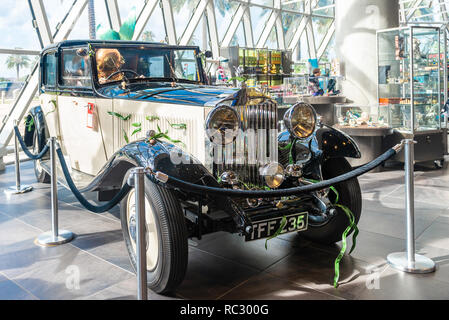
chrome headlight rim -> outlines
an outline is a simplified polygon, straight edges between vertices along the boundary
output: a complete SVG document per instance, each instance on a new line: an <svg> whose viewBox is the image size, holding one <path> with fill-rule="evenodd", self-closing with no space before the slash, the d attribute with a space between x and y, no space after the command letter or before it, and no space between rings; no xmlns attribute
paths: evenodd
<svg viewBox="0 0 449 320"><path fill-rule="evenodd" d="M312 136L316 129L317 123L317 114L315 110L312 105L309 104L304 102L298 102L287 110L284 115L283 120L288 132L296 138L302 140L306 140ZM310 109L311 111L313 124L313 128L310 133L306 136L301 137L296 134L295 133L293 129L292 119L294 111L298 108L300 108L301 107L306 107Z"/></svg>
<svg viewBox="0 0 449 320"><path fill-rule="evenodd" d="M237 111L233 108L227 105L221 104L222 105L218 105L210 111L206 118L205 127L206 134L209 139L209 141L213 143L213 144L222 145L226 145L231 143L234 142L238 135L240 131L241 126L241 122L238 115ZM220 143L220 144L213 141L214 139L213 140L214 135L211 135L211 122L216 113L221 111L224 109L231 111L235 116L237 127L233 136L232 137L232 141Z"/></svg>
<svg viewBox="0 0 449 320"><path fill-rule="evenodd" d="M270 162L259 168L259 171L261 175L264 179L265 183L268 187L272 189L276 189L280 187L285 180L285 170L281 163L275 162Z"/></svg>

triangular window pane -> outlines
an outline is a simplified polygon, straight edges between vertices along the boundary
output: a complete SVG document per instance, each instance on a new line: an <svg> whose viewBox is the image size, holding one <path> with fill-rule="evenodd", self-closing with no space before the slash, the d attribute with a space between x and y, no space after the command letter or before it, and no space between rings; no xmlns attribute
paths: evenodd
<svg viewBox="0 0 449 320"><path fill-rule="evenodd" d="M172 0L171 2L174 18L176 33L178 40L181 38L187 26L197 7L200 1L201 0Z"/></svg>
<svg viewBox="0 0 449 320"><path fill-rule="evenodd" d="M316 17L312 17L312 24L314 36L315 44L317 48L319 47L326 34L329 29L329 27L332 23L333 19L320 18Z"/></svg>
<svg viewBox="0 0 449 320"><path fill-rule="evenodd" d="M158 6L156 6L145 27L139 39L139 40L143 41L156 42L166 42L166 35L164 25L164 21L162 13L162 9Z"/></svg>
<svg viewBox="0 0 449 320"><path fill-rule="evenodd" d="M260 37L268 19L272 11L272 10L264 8L252 6L251 8L250 6L250 11L252 27L254 40L256 42Z"/></svg>
<svg viewBox="0 0 449 320"><path fill-rule="evenodd" d="M286 44L287 47L289 45L299 25L302 18L302 15L289 13L282 13L282 21L284 32Z"/></svg>
<svg viewBox="0 0 449 320"><path fill-rule="evenodd" d="M246 46L245 35L243 26L243 22L240 22L238 27L235 33L232 38L230 46L237 46L244 47Z"/></svg>
<svg viewBox="0 0 449 320"><path fill-rule="evenodd" d="M277 35L276 28L273 26L271 31L269 35L265 44L265 48L266 47L270 49L276 49L278 48Z"/></svg>
<svg viewBox="0 0 449 320"><path fill-rule="evenodd" d="M222 41L227 29L231 23L233 16L237 9L239 4L237 2L233 2L226 0L214 0L215 12L216 21L217 25L217 29L219 41Z"/></svg>

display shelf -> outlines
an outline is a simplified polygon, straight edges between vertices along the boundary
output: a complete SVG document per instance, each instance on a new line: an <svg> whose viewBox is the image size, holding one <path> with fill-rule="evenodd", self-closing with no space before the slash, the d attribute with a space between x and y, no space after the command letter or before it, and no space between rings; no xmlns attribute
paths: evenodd
<svg viewBox="0 0 449 320"><path fill-rule="evenodd" d="M438 27L424 26L408 26L391 29L377 31L378 74L377 85L379 104L388 105L389 123L394 133L385 140L385 147L390 147L404 138L412 138L416 140L415 136L425 137L427 133L429 138L419 138L424 145L415 148L415 156L421 161L442 159L444 146L441 145L443 131L441 127L440 111L443 103L442 98L443 88L442 83L443 77L441 55L441 49L445 47L441 42L441 31ZM426 149L433 151L421 154Z"/></svg>
<svg viewBox="0 0 449 320"><path fill-rule="evenodd" d="M258 49L241 47L229 47L223 49L223 55L230 60L230 69L234 76L240 76L246 78L246 82L249 87L260 87L262 90L267 91L283 84L283 79L291 75L291 50L275 50L263 48Z"/></svg>
<svg viewBox="0 0 449 320"><path fill-rule="evenodd" d="M412 133L416 131L437 130L441 127L438 115L441 104L441 84L440 60L433 57L440 57L440 46L438 45L440 37L440 29L432 27L417 27L413 26L377 32L378 50L378 95L379 103L387 103L391 105L391 126L398 130Z"/></svg>

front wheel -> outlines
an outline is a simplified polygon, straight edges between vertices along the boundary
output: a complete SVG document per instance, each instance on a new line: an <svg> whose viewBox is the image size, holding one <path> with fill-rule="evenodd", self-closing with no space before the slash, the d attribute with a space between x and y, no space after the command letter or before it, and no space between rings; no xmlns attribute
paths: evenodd
<svg viewBox="0 0 449 320"><path fill-rule="evenodd" d="M326 223L314 226L313 223L309 223L308 230L299 233L300 235L308 239L325 244L332 244L341 241L343 232L349 225L349 220L342 208L336 206L337 214L329 218L329 219ZM357 178L355 178L333 185L337 191L339 196L338 203L345 206L351 210L355 218L355 223L357 224L360 218L362 206L361 190ZM351 166L345 158L334 158L326 160L322 167L322 173L325 180L341 175L352 170ZM331 202L335 203L336 199L336 195L330 190L329 197Z"/></svg>
<svg viewBox="0 0 449 320"><path fill-rule="evenodd" d="M172 191L161 187L153 183L147 178L145 178L145 205L146 235L147 276L148 288L157 293L165 293L172 292L183 280L186 272L188 260L188 252L187 231L184 217L178 200ZM127 250L132 264L137 271L136 240L135 192L133 188L121 202L120 206L121 210L121 221L122 229ZM123 183L127 181L130 171L128 171L124 178Z"/></svg>

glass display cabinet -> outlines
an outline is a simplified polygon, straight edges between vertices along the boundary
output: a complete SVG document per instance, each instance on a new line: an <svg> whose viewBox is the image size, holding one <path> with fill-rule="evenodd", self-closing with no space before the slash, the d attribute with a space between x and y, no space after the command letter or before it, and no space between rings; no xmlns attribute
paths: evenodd
<svg viewBox="0 0 449 320"><path fill-rule="evenodd" d="M288 77L284 78L283 87L283 98L285 104L293 104L301 99L306 96L313 96L313 92L310 87L311 87L311 81L314 81L319 88L322 89L321 95L326 96L335 96L340 94L340 80L344 77L340 76L324 76L312 77L308 75L303 75L299 76Z"/></svg>
<svg viewBox="0 0 449 320"><path fill-rule="evenodd" d="M390 127L390 109L388 105L379 104L373 105L361 105L344 103L340 103L334 105L335 114L335 118L339 127L343 128L347 127L365 129L388 128Z"/></svg>
<svg viewBox="0 0 449 320"><path fill-rule="evenodd" d="M424 26L409 26L397 28L377 31L378 75L377 87L379 104L389 106L389 124L394 129L394 133L385 139L385 148L390 147L405 138L411 138L419 143L415 146L415 161L442 160L445 150L440 113L444 97L443 88L444 79L443 68L444 47L441 41L441 28ZM400 152L396 160L403 161L403 156Z"/></svg>

